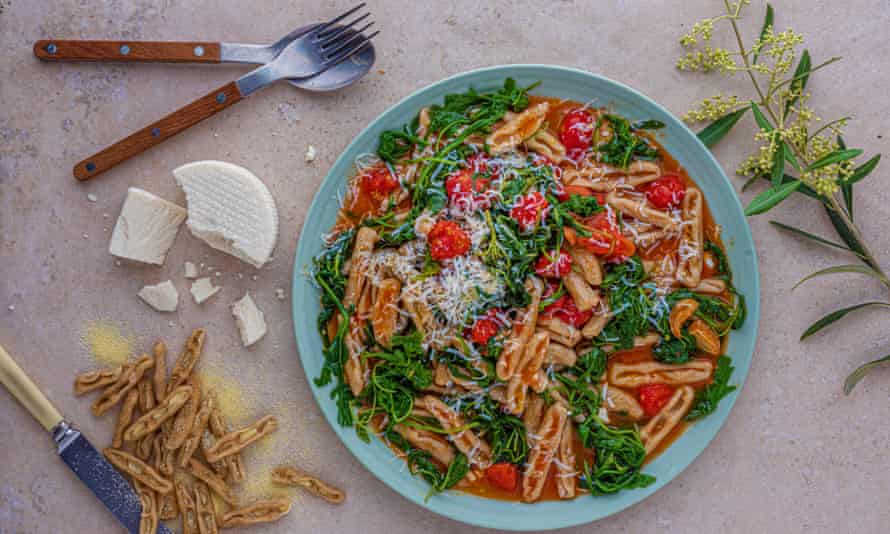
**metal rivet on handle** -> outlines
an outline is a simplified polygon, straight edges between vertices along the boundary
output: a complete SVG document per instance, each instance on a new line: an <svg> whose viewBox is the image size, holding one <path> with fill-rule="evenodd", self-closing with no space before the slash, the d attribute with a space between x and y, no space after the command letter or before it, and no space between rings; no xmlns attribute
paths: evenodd
<svg viewBox="0 0 890 534"><path fill-rule="evenodd" d="M124 44L125 45L121 45L119 50L121 55L128 55L130 51L130 47L128 45Z"/></svg>
<svg viewBox="0 0 890 534"><path fill-rule="evenodd" d="M221 92L216 95L216 102L220 104L226 103L225 102L227 98L225 93Z"/></svg>
<svg viewBox="0 0 890 534"><path fill-rule="evenodd" d="M57 51L57 47L54 43L50 43L46 46L45 50L50 54L55 54Z"/></svg>
<svg viewBox="0 0 890 534"><path fill-rule="evenodd" d="M194 55L198 57L202 57L204 54L204 48L201 46L196 46L193 51Z"/></svg>
<svg viewBox="0 0 890 534"><path fill-rule="evenodd" d="M156 127L151 130L152 137L159 137L161 132L159 128Z"/></svg>
<svg viewBox="0 0 890 534"><path fill-rule="evenodd" d="M85 167L88 172L92 172L96 169L96 165L92 162L88 162L85 166Z"/></svg>

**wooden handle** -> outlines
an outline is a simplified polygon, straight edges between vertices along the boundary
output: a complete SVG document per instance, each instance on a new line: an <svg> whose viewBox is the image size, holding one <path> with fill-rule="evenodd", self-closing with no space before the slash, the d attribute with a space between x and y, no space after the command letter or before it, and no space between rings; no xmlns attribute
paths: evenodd
<svg viewBox="0 0 890 534"><path fill-rule="evenodd" d="M230 82L144 128L136 132L77 164L73 170L74 176L80 181L88 180L139 154L228 107L238 102L243 98L235 82Z"/></svg>
<svg viewBox="0 0 890 534"><path fill-rule="evenodd" d="M48 432L63 419L61 415L49 401L2 347L0 345L0 381L10 392L30 413Z"/></svg>
<svg viewBox="0 0 890 534"><path fill-rule="evenodd" d="M35 56L44 61L110 61L133 62L175 62L220 63L220 44L216 42L154 42L91 40L40 40L35 43L33 49Z"/></svg>

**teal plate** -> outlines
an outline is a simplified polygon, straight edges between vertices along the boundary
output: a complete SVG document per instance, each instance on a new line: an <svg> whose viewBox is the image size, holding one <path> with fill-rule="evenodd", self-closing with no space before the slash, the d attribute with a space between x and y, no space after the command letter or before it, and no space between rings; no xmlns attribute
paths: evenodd
<svg viewBox="0 0 890 534"><path fill-rule="evenodd" d="M643 470L658 479L648 487L602 497L580 496L572 501L555 501L526 504L486 499L455 491L437 495L424 502L429 486L419 478L414 477L378 438L367 445L357 437L353 429L340 427L336 420L336 407L329 395L329 387L319 388L311 381L320 374L323 359L321 340L316 329L316 318L319 311L319 292L306 273L322 244L320 237L333 226L338 208L338 196L343 193L357 155L375 151L379 134L386 129L397 129L410 120L424 106L441 102L445 94L466 91L470 86L482 91L500 88L505 78L512 77L523 87L537 81L543 82L533 93L608 106L631 120L658 119L665 123L660 140L701 188L717 223L721 225L737 287L747 298L749 316L743 327L730 335L728 350L736 368L732 382L740 386L747 375L754 350L759 316L759 275L753 240L741 206L729 181L710 152L683 123L654 101L619 83L584 71L548 65L509 65L481 69L453 76L415 92L387 110L363 130L339 157L322 183L305 220L296 253L292 291L292 310L296 337L301 360L319 406L334 430L349 450L378 478L397 492L420 506L458 521L491 528L532 531L577 525L603 518L626 508L651 495L683 471L705 448L727 419L739 391L729 395L712 415L692 425L663 453Z"/></svg>

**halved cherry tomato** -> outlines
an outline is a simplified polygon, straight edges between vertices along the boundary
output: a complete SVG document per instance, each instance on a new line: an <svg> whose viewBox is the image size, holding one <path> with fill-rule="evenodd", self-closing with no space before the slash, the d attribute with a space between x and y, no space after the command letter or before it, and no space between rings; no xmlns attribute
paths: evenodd
<svg viewBox="0 0 890 534"><path fill-rule="evenodd" d="M486 477L491 484L497 488L506 491L513 491L517 488L519 474L517 465L506 462L500 462L492 465L486 470Z"/></svg>
<svg viewBox="0 0 890 534"><path fill-rule="evenodd" d="M686 187L680 177L674 174L667 174L647 185L645 193L647 198L651 204L658 208L663 209L679 205L682 201L685 195Z"/></svg>
<svg viewBox="0 0 890 534"><path fill-rule="evenodd" d="M674 388L666 384L647 384L639 387L638 391L640 404L644 411L647 417L653 417L663 408L674 394Z"/></svg>
<svg viewBox="0 0 890 534"><path fill-rule="evenodd" d="M541 311L540 316L544 318L557 318L577 328L581 328L593 315L593 310L584 311L580 311L577 307L570 294L565 294L547 306ZM556 292L558 285L552 282L550 282L542 295L545 300Z"/></svg>
<svg viewBox="0 0 890 534"><path fill-rule="evenodd" d="M360 176L360 186L370 197L379 202L386 198L400 187L398 180L391 174L388 168L384 167L379 167L367 171Z"/></svg>
<svg viewBox="0 0 890 534"><path fill-rule="evenodd" d="M587 150L591 145L593 134L593 116L585 109L580 108L570 111L563 119L560 128L560 140L565 147L570 152L582 152Z"/></svg>
<svg viewBox="0 0 890 534"><path fill-rule="evenodd" d="M560 250L558 254L554 249L548 253L540 255L535 264L535 272L539 275L546 278L560 278L567 275L571 271L572 259L570 255L565 250Z"/></svg>
<svg viewBox="0 0 890 534"><path fill-rule="evenodd" d="M575 185L564 185L557 191L557 198L562 202L569 200L572 195L576 195L584 197L594 196L601 206L605 204L605 194L594 191L587 187Z"/></svg>
<svg viewBox="0 0 890 534"><path fill-rule="evenodd" d="M465 253L470 249L471 243L470 237L454 221L444 220L439 220L429 232L427 236L429 245L430 255L434 260L439 261L459 256Z"/></svg>
<svg viewBox="0 0 890 534"><path fill-rule="evenodd" d="M491 309L484 315L477 318L472 327L470 333L470 337L473 342L478 345L483 345L487 344L490 338L497 334L504 324L498 317L499 309Z"/></svg>
<svg viewBox="0 0 890 534"><path fill-rule="evenodd" d="M480 177L471 168L465 168L452 173L446 180L445 185L447 194L451 205L460 204L466 206L473 202L481 209L487 209L490 205L489 199L485 195L481 194L487 190L490 182L488 178Z"/></svg>
<svg viewBox="0 0 890 534"><path fill-rule="evenodd" d="M592 235L588 237L578 237L576 242L594 254L602 256L608 261L621 262L635 253L635 245L631 240L622 235L608 212L602 212L585 220L585 225L589 228Z"/></svg>
<svg viewBox="0 0 890 534"><path fill-rule="evenodd" d="M532 230L544 217L549 204L545 197L540 192L534 191L523 196L518 197L510 211L510 217L518 222L521 230L526 232Z"/></svg>

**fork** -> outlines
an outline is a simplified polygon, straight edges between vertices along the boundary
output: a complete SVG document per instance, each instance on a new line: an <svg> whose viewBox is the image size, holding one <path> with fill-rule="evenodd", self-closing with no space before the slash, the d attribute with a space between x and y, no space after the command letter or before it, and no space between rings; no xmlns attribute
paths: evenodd
<svg viewBox="0 0 890 534"><path fill-rule="evenodd" d="M369 18L370 13L363 14L342 25L334 26L361 10L366 4L362 3L357 6L318 26L290 43L270 62L214 90L202 97L171 113L75 165L73 173L78 180L88 180L145 151L198 123L231 106L260 89L282 79L302 79L314 76L363 51L380 31L374 32L367 36L363 33L374 25L370 21L359 28L355 27Z"/></svg>

